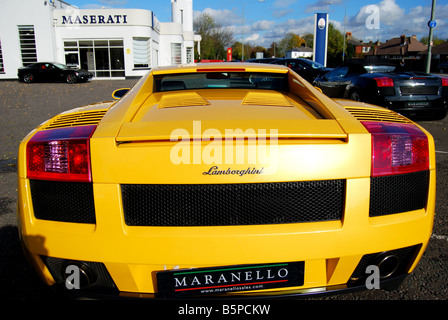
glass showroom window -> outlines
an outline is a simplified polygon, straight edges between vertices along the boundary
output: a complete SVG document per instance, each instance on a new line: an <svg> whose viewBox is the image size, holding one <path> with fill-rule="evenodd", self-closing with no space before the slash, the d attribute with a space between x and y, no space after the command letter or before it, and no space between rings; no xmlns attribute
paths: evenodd
<svg viewBox="0 0 448 320"><path fill-rule="evenodd" d="M66 64L72 66L77 66L93 73L95 78L125 77L125 74L123 40L120 39L116 40L109 39L99 40L87 40L68 40L64 41L64 48Z"/></svg>

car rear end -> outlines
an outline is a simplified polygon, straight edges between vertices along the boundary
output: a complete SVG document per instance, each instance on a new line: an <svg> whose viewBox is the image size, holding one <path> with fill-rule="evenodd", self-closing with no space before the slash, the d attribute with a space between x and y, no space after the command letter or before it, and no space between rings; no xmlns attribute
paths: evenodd
<svg viewBox="0 0 448 320"><path fill-rule="evenodd" d="M433 139L424 129L392 111L348 101L334 102L280 67L266 69L243 65L236 72L268 72L287 76L289 92L222 88L152 93L158 73L217 73L216 80L219 74L236 71L226 66L153 71L95 123L83 123L80 130L71 129L74 119L55 128L55 118L28 135L21 144L19 166L19 227L25 251L47 284L66 287L72 265L81 271L81 289L134 297L169 298L212 295L242 297L290 296L332 292L365 287L368 265L377 266L382 287L399 282L415 268L427 245L432 231L435 196L435 164ZM65 163L74 163L75 172L60 169Z"/></svg>
<svg viewBox="0 0 448 320"><path fill-rule="evenodd" d="M404 115L412 118L419 119L431 118L432 119L441 119L445 117L448 109L448 78L422 74L402 73L404 74L397 74L391 78L387 76L374 78L377 84L380 102L378 104L391 109Z"/></svg>

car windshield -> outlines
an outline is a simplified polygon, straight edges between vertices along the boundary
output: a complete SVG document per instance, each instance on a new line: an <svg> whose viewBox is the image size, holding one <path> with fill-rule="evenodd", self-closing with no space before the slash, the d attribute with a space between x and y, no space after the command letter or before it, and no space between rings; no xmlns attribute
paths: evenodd
<svg viewBox="0 0 448 320"><path fill-rule="evenodd" d="M309 65L314 69L319 69L326 68L323 65L317 62L309 60L308 62L307 60L307 64Z"/></svg>
<svg viewBox="0 0 448 320"><path fill-rule="evenodd" d="M63 64L57 63L53 63L53 65L60 69L70 69L69 67Z"/></svg>
<svg viewBox="0 0 448 320"><path fill-rule="evenodd" d="M388 72L392 72L394 71L396 67L395 66L381 65L371 65L369 66L364 66L364 69L369 73L375 73L379 72L381 73Z"/></svg>
<svg viewBox="0 0 448 320"><path fill-rule="evenodd" d="M155 80L156 92L196 89L222 89L226 88L241 89L260 89L286 91L288 90L287 74L277 73L243 72L203 72L193 73L173 74L155 75Z"/></svg>

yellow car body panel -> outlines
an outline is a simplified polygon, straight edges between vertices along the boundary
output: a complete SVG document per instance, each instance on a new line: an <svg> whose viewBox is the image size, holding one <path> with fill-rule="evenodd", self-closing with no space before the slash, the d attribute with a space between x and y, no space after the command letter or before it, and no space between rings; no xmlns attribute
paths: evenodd
<svg viewBox="0 0 448 320"><path fill-rule="evenodd" d="M430 134L420 127L427 136L430 156L427 202L425 208L369 218L371 179L371 136L357 118L347 111L349 107L370 110L386 110L378 107L346 100L331 100L287 68L274 66L214 64L156 69L143 78L118 102L90 106L70 111L65 114L74 115L100 109L105 111L90 141L92 179L96 222L92 224L43 220L35 217L30 182L27 176L26 145L37 132L47 130L58 119L52 119L38 127L22 141L19 151L18 176L19 195L18 208L19 230L25 251L43 280L50 285L57 282L42 257L52 257L69 261L88 261L103 263L119 292L152 297L158 292L156 273L167 270L304 261L304 280L301 286L235 292L234 295L285 295L312 292L325 292L334 286L345 286L350 280L356 267L365 255L414 246L419 247L405 273L411 273L422 256L431 236L435 202L435 157L434 142ZM123 210L122 185L215 185L268 183L338 179L345 180L343 213L341 220L329 221L271 224L206 226L131 226L126 223ZM229 89L185 90L194 105L169 106L171 93L153 92L155 75L193 73L200 69L243 69L247 71L288 74L290 91L281 96L261 89L248 97L254 91L243 89ZM267 140L257 146L258 155L274 155L266 162L259 156L251 159L252 141L261 135ZM219 170L246 172L246 174L210 174ZM261 107L259 99L270 99L275 102ZM248 169L262 170L262 174L248 174ZM255 101L248 105L241 103L246 98ZM212 139L220 134L221 140ZM189 138L180 139L187 133Z"/></svg>

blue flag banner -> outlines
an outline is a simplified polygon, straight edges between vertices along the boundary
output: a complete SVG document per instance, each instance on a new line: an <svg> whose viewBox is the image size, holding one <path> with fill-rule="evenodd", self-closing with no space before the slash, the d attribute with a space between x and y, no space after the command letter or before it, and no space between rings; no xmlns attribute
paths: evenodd
<svg viewBox="0 0 448 320"><path fill-rule="evenodd" d="M327 50L328 28L328 13L315 13L315 23L313 55L315 61L322 64L322 65L326 66L327 60Z"/></svg>

